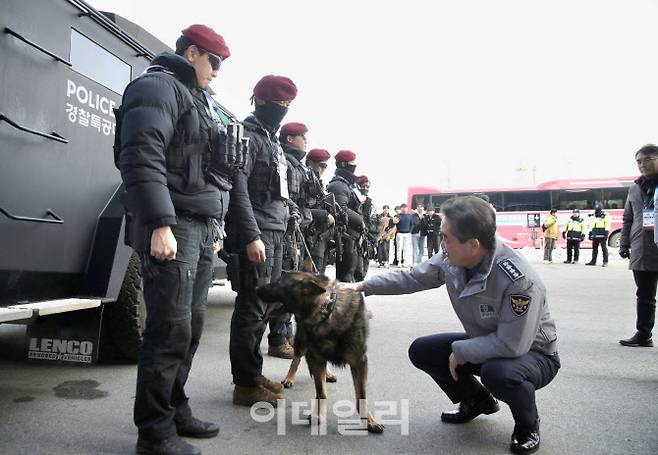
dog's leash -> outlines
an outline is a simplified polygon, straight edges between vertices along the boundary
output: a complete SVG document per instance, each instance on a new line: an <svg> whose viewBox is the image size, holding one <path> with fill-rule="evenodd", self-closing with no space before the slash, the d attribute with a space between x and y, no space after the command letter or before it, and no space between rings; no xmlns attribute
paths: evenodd
<svg viewBox="0 0 658 455"><path fill-rule="evenodd" d="M317 267L312 258L312 256L306 242L303 234L300 229L299 225L295 224L295 228L298 234L301 239L303 245L308 258L311 262L313 270L313 273L317 274L319 272L318 271Z"/></svg>

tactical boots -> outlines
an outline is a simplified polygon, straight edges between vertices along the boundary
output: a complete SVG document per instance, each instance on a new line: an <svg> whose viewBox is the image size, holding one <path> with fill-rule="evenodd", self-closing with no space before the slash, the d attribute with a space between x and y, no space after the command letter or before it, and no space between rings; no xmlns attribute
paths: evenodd
<svg viewBox="0 0 658 455"><path fill-rule="evenodd" d="M137 442L136 451L138 455L201 455L201 450L191 445L176 435L175 435L163 440L151 440L139 437Z"/></svg>
<svg viewBox="0 0 658 455"><path fill-rule="evenodd" d="M270 391L275 394L279 394L283 391L284 387L281 383L275 382L265 377L266 376L261 376L261 385L263 386Z"/></svg>
<svg viewBox="0 0 658 455"><path fill-rule="evenodd" d="M268 403L275 407L277 406L277 400L283 398L282 396L273 392L261 384L254 386L243 386L235 385L233 396L233 402L235 405L246 406L251 406L260 402Z"/></svg>
<svg viewBox="0 0 658 455"><path fill-rule="evenodd" d="M186 419L175 419L177 434L180 436L196 438L211 438L216 436L220 430L219 425L215 424L216 423L202 421L194 417L190 417Z"/></svg>
<svg viewBox="0 0 658 455"><path fill-rule="evenodd" d="M269 345L268 351L268 355L271 356L286 359L294 359L294 349L292 345L286 340L282 345L276 346Z"/></svg>

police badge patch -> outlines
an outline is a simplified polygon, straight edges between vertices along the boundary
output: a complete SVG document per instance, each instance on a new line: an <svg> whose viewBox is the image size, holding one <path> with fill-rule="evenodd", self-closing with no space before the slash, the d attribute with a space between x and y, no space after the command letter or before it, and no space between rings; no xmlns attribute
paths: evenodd
<svg viewBox="0 0 658 455"><path fill-rule="evenodd" d="M518 316L522 316L527 313L531 299L529 296L523 295L510 295L510 303L512 311Z"/></svg>

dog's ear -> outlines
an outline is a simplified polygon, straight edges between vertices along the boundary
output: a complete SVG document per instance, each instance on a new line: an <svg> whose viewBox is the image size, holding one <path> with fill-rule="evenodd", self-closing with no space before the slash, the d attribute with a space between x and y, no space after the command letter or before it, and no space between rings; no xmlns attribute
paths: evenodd
<svg viewBox="0 0 658 455"><path fill-rule="evenodd" d="M325 292L327 290L326 289L315 282L313 281L307 281L303 283L303 294L308 295L319 295Z"/></svg>

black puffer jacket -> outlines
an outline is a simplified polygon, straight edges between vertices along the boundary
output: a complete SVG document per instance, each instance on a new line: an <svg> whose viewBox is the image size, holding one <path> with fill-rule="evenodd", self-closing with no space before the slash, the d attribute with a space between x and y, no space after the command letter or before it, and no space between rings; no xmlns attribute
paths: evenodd
<svg viewBox="0 0 658 455"><path fill-rule="evenodd" d="M334 194L336 201L347 214L348 218L348 227L351 231L362 232L363 222L363 218L360 212L362 202L358 198L354 190L356 177L353 173L339 167L335 172L334 176L327 187L327 191Z"/></svg>
<svg viewBox="0 0 658 455"><path fill-rule="evenodd" d="M155 57L151 64L150 71L131 82L124 92L121 110L122 123L120 140L121 148L118 163L126 190L122 200L128 209L142 225L149 229L176 224L176 216L183 214L223 218L228 208L228 187L219 188L217 182L211 185L206 177L210 156L210 136L214 125L204 107L205 99L197 84L194 68L182 57L168 52Z"/></svg>

